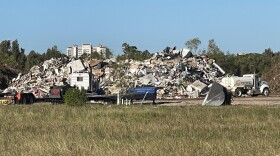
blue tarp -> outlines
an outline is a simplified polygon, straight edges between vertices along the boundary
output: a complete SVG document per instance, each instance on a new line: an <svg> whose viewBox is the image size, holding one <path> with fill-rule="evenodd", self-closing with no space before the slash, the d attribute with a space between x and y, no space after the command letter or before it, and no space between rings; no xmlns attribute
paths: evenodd
<svg viewBox="0 0 280 156"><path fill-rule="evenodd" d="M156 98L157 92L157 88L155 87L138 87L136 88L132 88L128 89L128 95L124 98L131 99L137 99L139 100L144 98L144 100L155 100Z"/></svg>

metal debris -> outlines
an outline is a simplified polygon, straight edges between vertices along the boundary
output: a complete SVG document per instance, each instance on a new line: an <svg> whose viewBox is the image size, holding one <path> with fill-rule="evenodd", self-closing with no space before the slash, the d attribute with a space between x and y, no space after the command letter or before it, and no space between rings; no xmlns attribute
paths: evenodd
<svg viewBox="0 0 280 156"><path fill-rule="evenodd" d="M211 87L209 91L202 104L202 105L211 106L220 106L226 104L230 104L231 102L231 95L227 90L227 89L218 83L214 82L211 86Z"/></svg>

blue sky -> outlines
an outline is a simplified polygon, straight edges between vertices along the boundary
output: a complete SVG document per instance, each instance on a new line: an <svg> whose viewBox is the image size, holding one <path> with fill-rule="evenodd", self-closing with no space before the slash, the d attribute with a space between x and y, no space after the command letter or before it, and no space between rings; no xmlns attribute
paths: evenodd
<svg viewBox="0 0 280 156"><path fill-rule="evenodd" d="M0 7L0 12L2 19L0 25L0 41L9 39L10 40L18 39L21 47L25 49L27 54L31 49L41 53L54 45L58 46L59 50L65 52L67 47L74 44L91 43L94 45L101 44L107 46L116 54L122 54L121 44L126 43L137 46L141 50L148 50L152 52L162 51L166 46L184 48L184 42L192 38L197 37L203 42L198 49L207 49L208 40L213 38L222 51L231 53L242 52L263 52L265 48L270 48L275 51L280 51L280 22L279 18L280 0L234 0L230 1L224 0L119 0L13 0L6 1L2 0Z"/></svg>

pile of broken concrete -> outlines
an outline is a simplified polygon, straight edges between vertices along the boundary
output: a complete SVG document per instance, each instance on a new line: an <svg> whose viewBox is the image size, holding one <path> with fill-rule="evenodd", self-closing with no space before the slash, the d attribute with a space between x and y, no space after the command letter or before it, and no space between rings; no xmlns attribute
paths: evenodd
<svg viewBox="0 0 280 156"><path fill-rule="evenodd" d="M98 80L100 88L105 89L107 94L112 94L124 91L128 88L140 86L154 86L158 88L158 98L178 98L183 96L193 98L198 97L207 93L209 84L219 81L225 73L215 62L216 61L203 55L196 56L192 54L190 50L186 49L177 50L169 48L160 53L155 53L152 58L141 62L132 60L126 60L122 62L116 62L116 59L98 60L90 60L86 61L76 60L69 60L66 58L54 59L48 60L39 66L35 66L30 69L29 73L24 75L20 74L11 82L10 87L4 90L4 93L13 92L32 92L38 98L42 98L48 94L49 90L52 85L61 85L66 83L70 84L70 73L77 71L87 70L92 72L95 80Z"/></svg>
<svg viewBox="0 0 280 156"><path fill-rule="evenodd" d="M19 92L28 93L32 93L34 94L36 98L42 98L49 94L50 87L54 85L61 85L69 83L70 80L69 75L73 71L85 70L85 66L83 65L82 61L78 60L74 60L70 61L66 58L61 58L57 59L52 59L44 61L40 66L33 66L27 74L23 75L20 72L17 77L13 79L9 87L4 90L3 93L14 93Z"/></svg>
<svg viewBox="0 0 280 156"><path fill-rule="evenodd" d="M100 79L102 84L104 88L108 88L112 92L118 92L120 87L125 88L133 87L138 86L154 86L158 88L158 98L180 98L183 96L192 98L196 98L202 95L206 95L208 90L208 85L214 82L219 82L225 73L215 62L215 60L211 59L204 55L200 56L194 56L189 49L176 50L174 49L170 49L162 52L154 54L152 58L143 62L131 60L132 61L127 60L121 64L123 64L122 68L114 69L113 72L108 72L104 74L105 76ZM103 82L107 82L103 84L102 81ZM105 84L110 84L106 86ZM110 69L105 70L109 71Z"/></svg>

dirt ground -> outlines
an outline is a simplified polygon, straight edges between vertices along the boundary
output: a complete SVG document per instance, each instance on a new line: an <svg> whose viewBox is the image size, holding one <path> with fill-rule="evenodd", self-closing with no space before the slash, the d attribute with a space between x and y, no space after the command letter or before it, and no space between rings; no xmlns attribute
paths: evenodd
<svg viewBox="0 0 280 156"><path fill-rule="evenodd" d="M271 95L267 97L263 96L257 96L253 97L249 96L245 97L234 97L232 103L232 105L279 105L280 107L280 95ZM159 105L164 106L180 106L197 105L201 105L203 102L204 98L201 98L197 99L187 99L169 100L158 100L155 102Z"/></svg>

